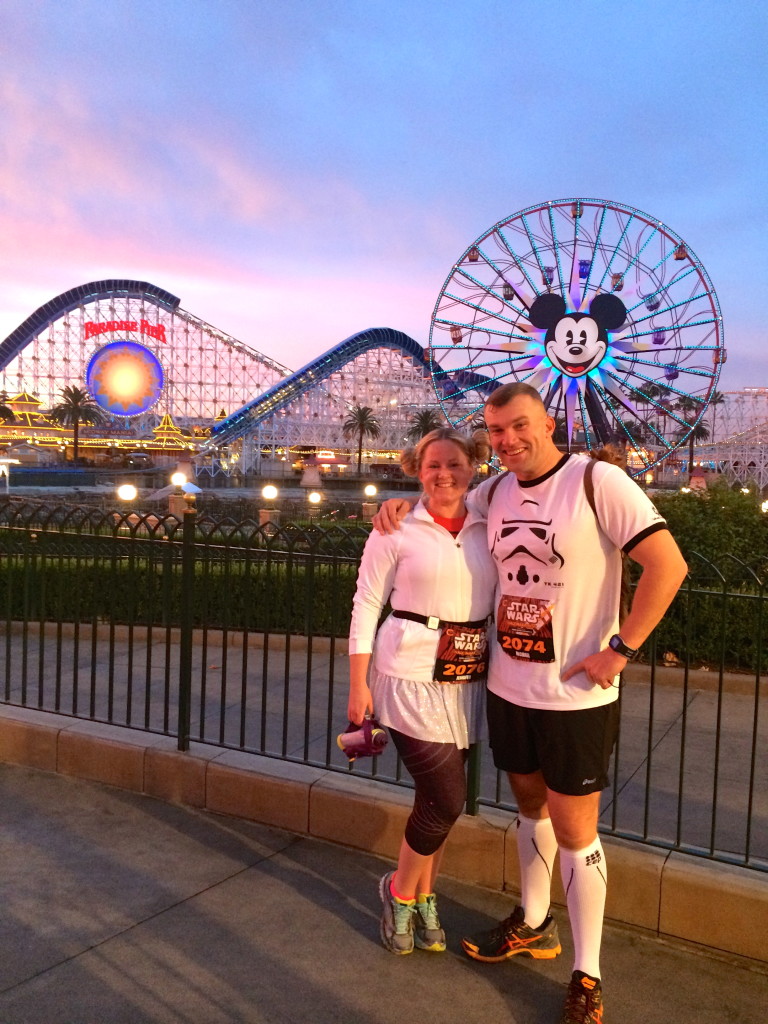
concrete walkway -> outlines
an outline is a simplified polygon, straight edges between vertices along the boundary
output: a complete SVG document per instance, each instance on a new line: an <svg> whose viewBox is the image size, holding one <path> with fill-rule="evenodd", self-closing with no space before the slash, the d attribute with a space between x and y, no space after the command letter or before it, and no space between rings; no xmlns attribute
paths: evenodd
<svg viewBox="0 0 768 1024"><path fill-rule="evenodd" d="M379 946L377 881L387 864L376 857L236 819L174 806L138 794L28 768L0 765L3 825L0 835L3 916L0 922L0 1024L263 1024L394 1024L491 1021L500 1024L557 1024L570 966L570 938L563 914L559 914L565 953L555 962L515 961L485 966L468 961L459 951L459 936L508 914L512 904L506 896L448 880L440 887L442 912L449 935L448 952L396 958ZM715 958L610 926L606 929L603 969L606 991L606 1024L763 1024L768 1016L768 975L742 961Z"/></svg>

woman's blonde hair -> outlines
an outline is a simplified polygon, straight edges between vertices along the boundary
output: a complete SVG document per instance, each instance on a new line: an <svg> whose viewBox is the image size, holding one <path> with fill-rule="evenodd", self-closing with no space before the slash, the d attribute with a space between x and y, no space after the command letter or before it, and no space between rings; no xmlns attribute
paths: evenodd
<svg viewBox="0 0 768 1024"><path fill-rule="evenodd" d="M406 476L418 477L427 448L433 443L439 441L450 441L456 444L463 452L471 465L475 467L488 461L491 454L491 449L487 432L483 430L476 430L470 437L450 427L440 427L430 432L420 439L416 445L405 449L400 456L400 465Z"/></svg>

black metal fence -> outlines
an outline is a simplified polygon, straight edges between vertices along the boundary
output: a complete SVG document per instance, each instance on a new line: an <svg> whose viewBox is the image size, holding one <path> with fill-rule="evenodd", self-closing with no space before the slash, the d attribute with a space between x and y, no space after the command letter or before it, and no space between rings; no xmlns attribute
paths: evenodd
<svg viewBox="0 0 768 1024"><path fill-rule="evenodd" d="M14 498L0 502L0 563L4 665L0 670L3 702L175 736L182 750L192 742L215 744L346 772L350 770L334 739L346 723L347 681L346 636L359 556L368 531L352 522L263 524L198 517L192 507L180 517L61 506L54 508ZM690 558L691 574L659 629L644 647L643 664L627 672L621 692L621 735L614 757L612 787L604 793L601 817L602 832L768 871L768 788L766 694L765 585L744 563L729 558L717 567L699 555ZM471 758L469 811L488 805L513 809L509 793L482 747ZM390 746L380 758L355 766L354 772L403 785L409 784Z"/></svg>

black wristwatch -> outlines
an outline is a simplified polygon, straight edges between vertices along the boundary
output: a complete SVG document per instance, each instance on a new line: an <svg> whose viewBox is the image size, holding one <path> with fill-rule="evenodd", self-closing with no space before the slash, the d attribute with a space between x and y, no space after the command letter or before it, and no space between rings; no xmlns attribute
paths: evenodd
<svg viewBox="0 0 768 1024"><path fill-rule="evenodd" d="M624 642L619 634L614 634L610 639L608 643L610 648L629 660L633 660L639 653L638 649L632 648Z"/></svg>

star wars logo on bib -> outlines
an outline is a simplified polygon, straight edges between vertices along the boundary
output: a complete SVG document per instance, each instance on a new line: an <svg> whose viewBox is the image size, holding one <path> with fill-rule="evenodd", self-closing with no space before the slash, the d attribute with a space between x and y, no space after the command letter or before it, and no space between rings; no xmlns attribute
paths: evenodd
<svg viewBox="0 0 768 1024"><path fill-rule="evenodd" d="M519 597L504 595L500 599L497 615L497 640L502 649L513 659L546 663L555 662L555 657L552 626L553 604L545 599L530 597Z"/></svg>
<svg viewBox="0 0 768 1024"><path fill-rule="evenodd" d="M487 633L485 627L454 626L444 626L440 636L434 672L434 681L453 683L467 682L485 677L487 666L486 652L487 646Z"/></svg>

